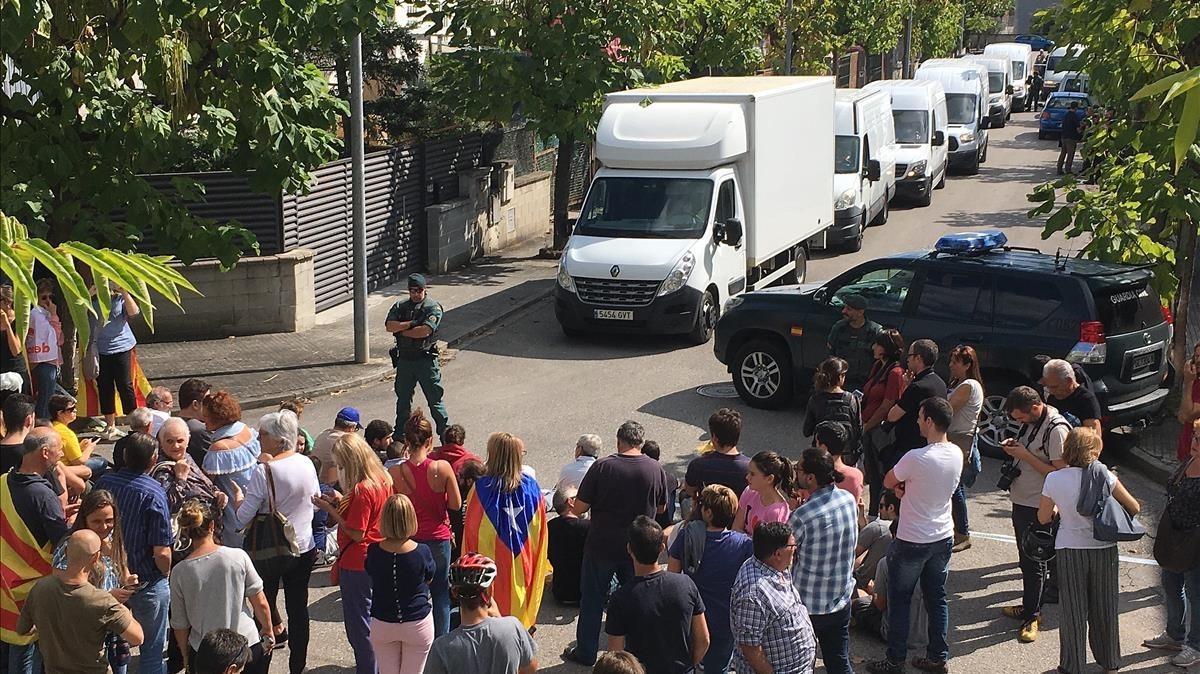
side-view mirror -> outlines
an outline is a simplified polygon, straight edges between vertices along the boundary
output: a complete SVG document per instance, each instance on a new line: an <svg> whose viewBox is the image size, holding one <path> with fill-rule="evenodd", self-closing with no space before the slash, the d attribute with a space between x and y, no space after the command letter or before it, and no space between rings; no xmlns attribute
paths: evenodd
<svg viewBox="0 0 1200 674"><path fill-rule="evenodd" d="M879 181L881 177L881 166L879 160L868 160L865 175L869 181L874 182Z"/></svg>
<svg viewBox="0 0 1200 674"><path fill-rule="evenodd" d="M979 129L984 130L989 129L991 125L990 121L990 117L986 116L981 118L979 125Z"/></svg>
<svg viewBox="0 0 1200 674"><path fill-rule="evenodd" d="M725 243L733 247L738 246L741 242L743 235L743 227L741 221L736 218L730 218L724 222L724 234L723 238Z"/></svg>
<svg viewBox="0 0 1200 674"><path fill-rule="evenodd" d="M1012 86L1011 84L1006 86L1006 93L1010 95L1013 94L1014 90L1013 84Z"/></svg>
<svg viewBox="0 0 1200 674"><path fill-rule="evenodd" d="M816 290L814 294L814 300L818 303L823 303L827 300L829 292L827 287L821 287Z"/></svg>
<svg viewBox="0 0 1200 674"><path fill-rule="evenodd" d="M945 142L945 136L943 131L937 129L934 133L931 145L935 147L941 147Z"/></svg>

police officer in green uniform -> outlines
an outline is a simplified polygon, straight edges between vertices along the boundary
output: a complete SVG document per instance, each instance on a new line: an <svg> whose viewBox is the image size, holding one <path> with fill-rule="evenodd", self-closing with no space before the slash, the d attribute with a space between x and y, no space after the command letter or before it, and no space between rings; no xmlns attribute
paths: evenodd
<svg viewBox="0 0 1200 674"><path fill-rule="evenodd" d="M441 378L437 342L437 333L443 314L441 305L427 296L425 277L419 273L408 276L408 299L396 302L388 313L385 324L387 331L395 335L397 345L390 351L396 371L394 388L396 395L396 429L403 429L411 410L411 402L416 385L419 384L426 399L439 437L443 434L448 425L448 416L442 400L444 393Z"/></svg>
<svg viewBox="0 0 1200 674"><path fill-rule="evenodd" d="M842 319L833 325L827 340L830 355L839 357L847 361L849 367L846 382L847 390L861 390L871 370L874 359L872 344L875 338L882 329L880 325L866 318L867 300L859 294L848 294L843 297Z"/></svg>

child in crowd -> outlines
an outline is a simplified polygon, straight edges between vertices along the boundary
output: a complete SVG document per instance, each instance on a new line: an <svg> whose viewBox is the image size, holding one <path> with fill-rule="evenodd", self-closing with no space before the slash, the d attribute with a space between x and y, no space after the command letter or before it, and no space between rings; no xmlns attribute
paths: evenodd
<svg viewBox="0 0 1200 674"><path fill-rule="evenodd" d="M310 455L314 445L314 441L313 437L306 429L301 426L299 430L296 452L305 455ZM280 411L287 410L292 411L300 421L305 406L302 398L296 397L289 400L282 401L279 406Z"/></svg>
<svg viewBox="0 0 1200 674"><path fill-rule="evenodd" d="M486 468L480 459L468 459L460 464L457 474L460 492L464 503L459 510L448 512L454 538L451 558L457 558L461 553L461 545L467 498L476 480L486 474Z"/></svg>
<svg viewBox="0 0 1200 674"><path fill-rule="evenodd" d="M314 512L312 524L314 543L318 556L317 561L319 565L331 564L334 560L334 556L327 554L328 536L329 532L328 523L329 514L319 509ZM329 484L319 483L322 497L329 497L337 494L336 490ZM317 475L322 475L322 461L316 455L309 455L309 459L313 462Z"/></svg>
<svg viewBox="0 0 1200 674"><path fill-rule="evenodd" d="M581 575L584 547L590 526L590 520L577 517L571 511L574 505L577 492L576 488L568 486L554 492L553 507L558 516L548 522L548 556L553 569L551 591L556 600L562 605L578 605L581 597Z"/></svg>

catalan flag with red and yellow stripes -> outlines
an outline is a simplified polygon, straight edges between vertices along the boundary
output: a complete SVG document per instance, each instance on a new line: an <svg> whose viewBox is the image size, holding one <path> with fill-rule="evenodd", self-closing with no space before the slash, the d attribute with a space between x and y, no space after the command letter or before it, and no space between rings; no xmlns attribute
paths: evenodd
<svg viewBox="0 0 1200 674"><path fill-rule="evenodd" d="M514 491L504 491L503 481L489 475L476 481L466 503L462 551L482 554L496 561L499 572L491 588L501 615L518 617L527 628L535 624L542 599L545 581L551 569L548 559L548 535L545 502L537 482L527 475L522 475L521 484Z"/></svg>
<svg viewBox="0 0 1200 674"><path fill-rule="evenodd" d="M80 418L101 416L100 398L96 380L89 380L83 374L82 365L83 359L87 357L85 350L80 349L76 360L77 394L77 412ZM137 356L137 351L135 347L130 354L131 379L133 384L136 407L145 407L146 399L152 387L150 382L140 366ZM119 395L114 394L114 401L115 413L118 417L126 415L133 410L124 410Z"/></svg>
<svg viewBox="0 0 1200 674"><path fill-rule="evenodd" d="M39 545L36 539L15 510L9 485L9 473L0 476L0 641L15 645L26 645L35 640L37 636L17 634L16 627L22 607L35 583L51 573L52 543L48 541L45 545Z"/></svg>

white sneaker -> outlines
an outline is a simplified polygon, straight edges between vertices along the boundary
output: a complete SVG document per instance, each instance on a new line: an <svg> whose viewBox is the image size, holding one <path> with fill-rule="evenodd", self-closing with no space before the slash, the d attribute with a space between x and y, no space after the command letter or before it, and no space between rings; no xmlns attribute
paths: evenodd
<svg viewBox="0 0 1200 674"><path fill-rule="evenodd" d="M1182 640L1176 639L1172 637L1165 630L1158 635L1152 638L1147 639L1142 642L1143 647L1176 651L1181 651L1183 647Z"/></svg>
<svg viewBox="0 0 1200 674"><path fill-rule="evenodd" d="M114 441L126 436L126 433L115 426L107 426L101 435L102 438L109 441Z"/></svg>
<svg viewBox="0 0 1200 674"><path fill-rule="evenodd" d="M1188 667L1200 663L1200 651L1188 646L1184 646L1179 654L1175 655L1171 660L1171 664L1181 667Z"/></svg>

